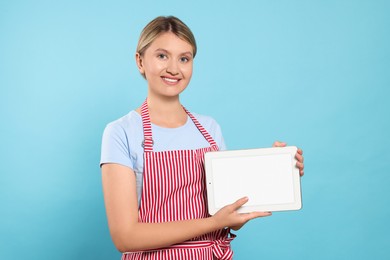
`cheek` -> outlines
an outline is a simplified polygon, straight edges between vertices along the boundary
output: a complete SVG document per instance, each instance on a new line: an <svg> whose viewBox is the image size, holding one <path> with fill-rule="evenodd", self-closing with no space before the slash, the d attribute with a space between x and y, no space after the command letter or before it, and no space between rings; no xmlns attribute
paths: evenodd
<svg viewBox="0 0 390 260"><path fill-rule="evenodd" d="M145 67L145 71L146 75L160 75L164 68L163 64L156 62L155 63L147 64Z"/></svg>
<svg viewBox="0 0 390 260"><path fill-rule="evenodd" d="M183 73L187 76L185 77L191 78L193 71L193 69L192 64L186 67L185 68L183 71Z"/></svg>

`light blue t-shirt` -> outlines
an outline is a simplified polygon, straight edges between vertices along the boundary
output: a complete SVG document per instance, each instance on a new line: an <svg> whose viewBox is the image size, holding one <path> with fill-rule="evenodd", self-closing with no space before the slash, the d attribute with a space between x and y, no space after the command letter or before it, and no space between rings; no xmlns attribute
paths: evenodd
<svg viewBox="0 0 390 260"><path fill-rule="evenodd" d="M103 135L100 165L107 163L117 163L129 167L134 171L136 178L138 202L140 202L142 187L143 161L143 151L142 142L144 139L143 133L142 118L137 112L133 110L126 115L108 124L105 129ZM187 121L183 126L176 128L166 128L151 124L154 144L153 151L184 150L189 150L202 148L210 146L208 142L194 124L191 118L187 117ZM216 121L212 117L192 113L199 122L213 138L217 144L220 150L226 150L225 144L220 127Z"/></svg>

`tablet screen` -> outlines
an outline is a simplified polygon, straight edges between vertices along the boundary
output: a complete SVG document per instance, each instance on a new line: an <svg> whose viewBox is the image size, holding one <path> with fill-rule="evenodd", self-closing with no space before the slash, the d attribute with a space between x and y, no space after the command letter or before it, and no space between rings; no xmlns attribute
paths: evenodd
<svg viewBox="0 0 390 260"><path fill-rule="evenodd" d="M288 154L282 154L278 155L269 155L242 157L221 158L212 160L214 188L214 198L215 206L219 208L232 203L242 197L247 196L249 200L246 206L252 206L260 204L276 204L293 202L294 198L291 167L291 156ZM224 190L228 190L234 188L235 192L224 192Z"/></svg>
<svg viewBox="0 0 390 260"><path fill-rule="evenodd" d="M296 162L295 156L297 149L296 147L280 147L276 148L264 148L244 150L219 151L206 153L205 158L208 205L210 214L213 214L221 208L243 197L248 197L249 201L242 207L238 210L239 212L266 211L296 210L301 208L300 178L298 168L295 166Z"/></svg>

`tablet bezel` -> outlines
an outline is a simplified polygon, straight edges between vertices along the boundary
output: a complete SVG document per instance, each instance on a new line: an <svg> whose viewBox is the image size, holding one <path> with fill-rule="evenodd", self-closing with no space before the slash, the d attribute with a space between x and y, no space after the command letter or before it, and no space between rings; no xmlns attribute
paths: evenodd
<svg viewBox="0 0 390 260"><path fill-rule="evenodd" d="M263 204L248 206L243 205L237 212L244 213L258 211L260 212L279 211L298 210L302 208L301 193L301 188L299 170L296 166L297 159L296 161L295 155L297 152L297 147L293 146L286 147L281 147L263 148L239 150L215 151L205 153L205 165L206 179L207 197L209 214L213 215L222 207L216 207L215 205L213 171L212 164L214 159L228 159L234 157L259 156L267 155L271 156L274 155L289 154L291 157L291 168L290 168L292 176L293 194L293 202L289 202L278 204ZM234 192L234 188L230 187L227 189L229 193ZM241 197L237 197L238 200ZM232 204L235 201L231 201Z"/></svg>

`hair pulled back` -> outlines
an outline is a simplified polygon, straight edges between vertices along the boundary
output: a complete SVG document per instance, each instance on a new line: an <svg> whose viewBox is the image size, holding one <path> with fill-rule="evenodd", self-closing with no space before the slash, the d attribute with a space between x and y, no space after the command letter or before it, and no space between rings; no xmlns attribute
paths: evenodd
<svg viewBox="0 0 390 260"><path fill-rule="evenodd" d="M137 46L136 51L142 57L146 50L159 35L166 32L171 32L181 39L185 41L191 45L193 49L193 58L196 55L197 49L195 38L188 26L179 19L173 16L159 16L147 24L141 33Z"/></svg>

